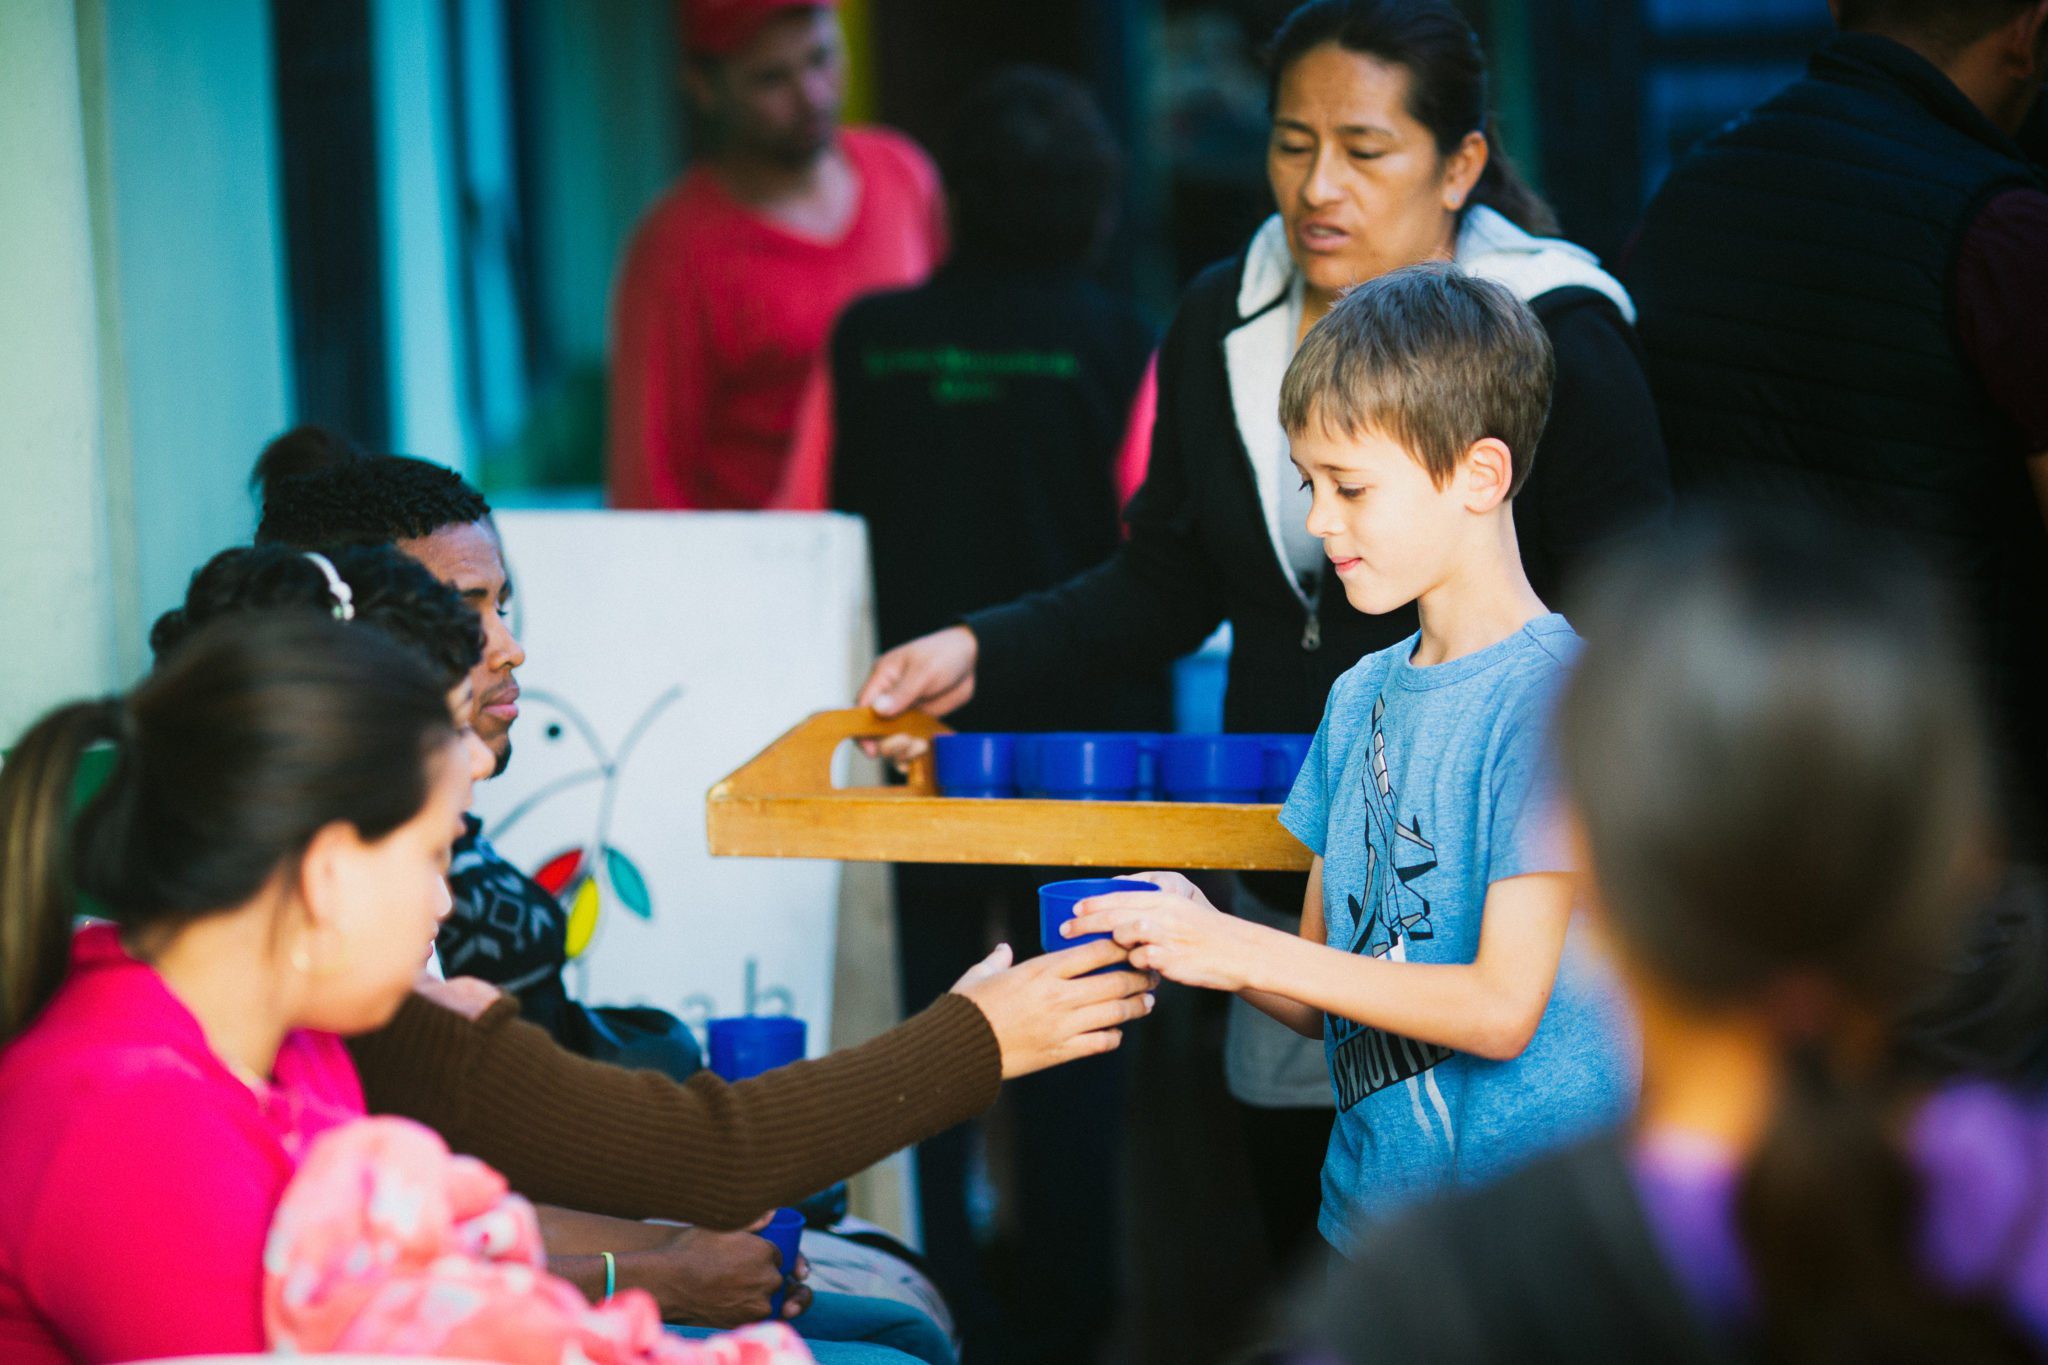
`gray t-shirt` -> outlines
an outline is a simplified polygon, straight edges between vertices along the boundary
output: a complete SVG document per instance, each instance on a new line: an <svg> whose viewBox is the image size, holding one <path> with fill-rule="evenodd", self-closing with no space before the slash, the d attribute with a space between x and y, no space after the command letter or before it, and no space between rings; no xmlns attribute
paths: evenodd
<svg viewBox="0 0 2048 1365"><path fill-rule="evenodd" d="M1547 731L1552 702L1580 642L1563 617L1552 613L1480 651L1426 669L1410 663L1416 637L1365 658L1335 684L1306 764L1281 814L1282 823L1322 857L1326 943L1351 952L1416 963L1469 963L1476 957L1485 896L1492 883L1527 874L1568 871L1551 810ZM1342 1251L1351 1248L1353 1224L1383 1216L1447 1183L1485 1180L1622 1117L1634 1103L1635 1035L1606 972L1573 927L1538 1031L1520 1057L1494 1062L1333 1017L1325 1020L1325 1047L1338 1111L1323 1171L1322 1234Z"/></svg>

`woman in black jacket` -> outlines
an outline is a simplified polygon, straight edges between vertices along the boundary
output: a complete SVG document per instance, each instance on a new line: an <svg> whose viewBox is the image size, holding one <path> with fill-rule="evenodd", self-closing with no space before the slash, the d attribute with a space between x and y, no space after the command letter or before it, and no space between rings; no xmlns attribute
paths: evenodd
<svg viewBox="0 0 2048 1365"><path fill-rule="evenodd" d="M1160 351L1158 412L1149 477L1128 510L1129 538L1109 561L1059 587L966 617L966 622L896 647L879 659L858 700L886 716L918 707L943 716L976 695L1058 690L1106 659L1154 668L1191 650L1227 619L1234 631L1224 718L1231 731L1310 732L1317 726L1331 682L1366 653L1391 645L1417 629L1412 607L1376 619L1350 609L1341 591L1324 592L1323 550L1304 528L1308 500L1289 462L1276 399L1298 341L1348 286L1403 266L1445 257L1509 287L1538 313L1555 346L1557 379L1550 421L1516 510L1517 534L1533 586L1550 601L1588 546L1663 518L1671 496L1663 444L1637 354L1629 296L1583 249L1541 233L1553 226L1546 210L1490 148L1484 59L1472 30L1447 0L1316 0L1291 14L1272 43L1269 174L1278 210L1237 259L1211 267L1190 286ZM1331 1099L1320 1049L1244 1009L1233 1014L1228 1051L1233 1093L1247 1103L1269 1229L1283 1254L1303 1244L1312 1227ZM1272 923L1293 923L1305 888L1299 876L1245 876L1236 909Z"/></svg>

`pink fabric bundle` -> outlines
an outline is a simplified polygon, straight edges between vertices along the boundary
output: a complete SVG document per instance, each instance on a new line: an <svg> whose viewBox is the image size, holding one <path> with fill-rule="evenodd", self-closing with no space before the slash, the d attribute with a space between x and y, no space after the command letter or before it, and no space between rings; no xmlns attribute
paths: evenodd
<svg viewBox="0 0 2048 1365"><path fill-rule="evenodd" d="M567 1281L548 1274L534 1210L494 1170L472 1158L452 1155L436 1134L407 1120L369 1117L335 1128L315 1141L278 1207L264 1254L264 1319L271 1349L295 1352L353 1351L483 1359L522 1365L793 1365L813 1359L794 1332L783 1324L762 1324L706 1341L689 1341L664 1333L652 1297L632 1289L595 1308Z"/></svg>

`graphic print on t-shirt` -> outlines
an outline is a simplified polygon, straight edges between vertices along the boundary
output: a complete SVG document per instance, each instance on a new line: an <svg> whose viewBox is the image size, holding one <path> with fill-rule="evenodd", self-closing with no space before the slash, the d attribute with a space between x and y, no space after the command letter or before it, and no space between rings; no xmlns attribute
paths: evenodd
<svg viewBox="0 0 2048 1365"><path fill-rule="evenodd" d="M1393 788L1383 726L1386 703L1383 695L1373 705L1367 762L1363 774L1366 814L1366 873L1360 895L1346 895L1355 932L1347 950L1395 961L1407 961L1406 944L1435 937L1426 878L1438 865L1436 851L1416 815L1403 822L1398 815L1398 794ZM1450 1049L1333 1016L1329 1017L1335 1044L1332 1065L1340 1110L1347 1111L1367 1097L1400 1082L1408 1085L1416 1119L1427 1130L1433 1129L1423 1105L1425 1091L1447 1141L1453 1136L1448 1108L1428 1070L1453 1055Z"/></svg>

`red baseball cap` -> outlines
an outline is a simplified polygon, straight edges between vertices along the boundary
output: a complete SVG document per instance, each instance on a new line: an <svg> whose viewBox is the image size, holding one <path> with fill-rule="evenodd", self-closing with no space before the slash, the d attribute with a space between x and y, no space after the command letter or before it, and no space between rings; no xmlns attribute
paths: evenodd
<svg viewBox="0 0 2048 1365"><path fill-rule="evenodd" d="M832 9L836 0L679 0L678 8L685 48L693 52L711 56L725 56L744 46L768 20L793 9Z"/></svg>

